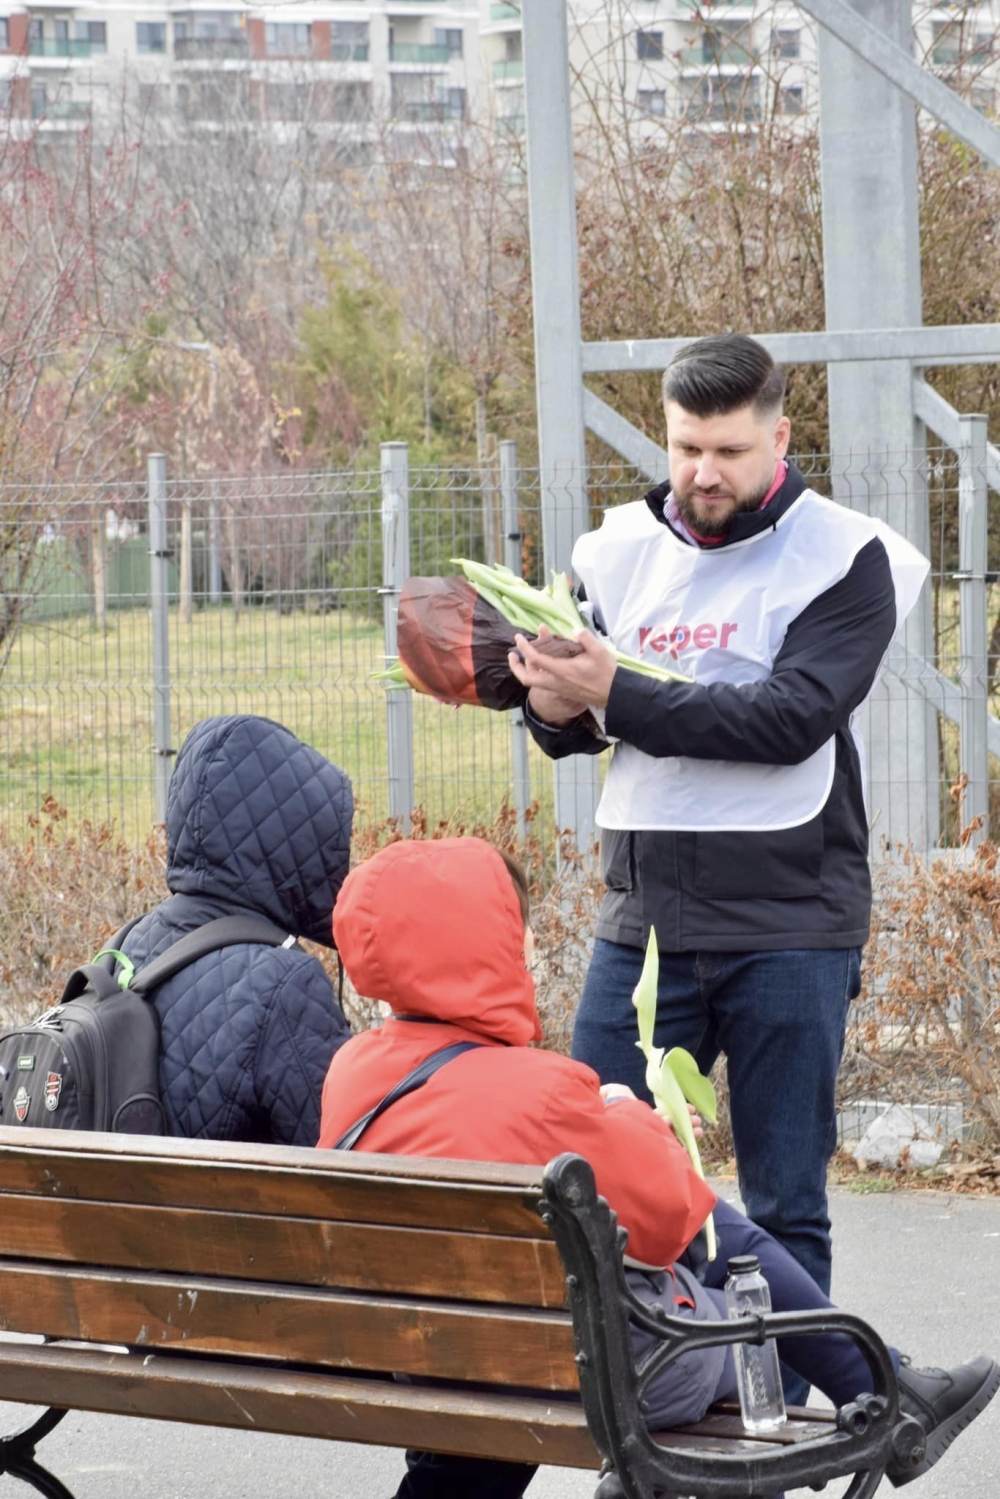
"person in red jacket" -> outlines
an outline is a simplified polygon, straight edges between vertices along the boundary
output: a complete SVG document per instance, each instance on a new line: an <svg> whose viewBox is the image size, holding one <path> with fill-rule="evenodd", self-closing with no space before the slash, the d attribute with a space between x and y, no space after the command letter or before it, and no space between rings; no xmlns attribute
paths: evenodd
<svg viewBox="0 0 1000 1499"><path fill-rule="evenodd" d="M729 1257L756 1253L770 1286L775 1311L829 1308L831 1303L782 1245L715 1194L700 1177L668 1124L624 1085L601 1086L596 1073L584 1064L532 1045L541 1035L529 965L533 948L525 879L518 867L481 839L394 842L347 876L334 909L334 936L347 972L361 995L389 1004L392 1014L382 1026L351 1038L333 1057L323 1092L319 1148L330 1148L426 1057L457 1041L474 1044L380 1114L364 1132L363 1149L383 1153L540 1165L568 1150L589 1160L598 1186L628 1233L628 1279L642 1299L702 1320L726 1315L720 1289ZM983 1357L952 1371L915 1369L892 1354L899 1371L902 1404L929 1432L924 1472L1000 1388L1000 1367ZM524 1465L407 1452L408 1472L396 1499L519 1499L536 1471ZM659 1430L696 1420L717 1400L736 1396L732 1350L717 1348L692 1353L666 1369L647 1394L645 1415ZM786 1339L781 1358L840 1406L870 1387L870 1374L862 1354L842 1335ZM679 1260L712 1211L720 1250L702 1284ZM889 1470L890 1480L904 1483L918 1473Z"/></svg>

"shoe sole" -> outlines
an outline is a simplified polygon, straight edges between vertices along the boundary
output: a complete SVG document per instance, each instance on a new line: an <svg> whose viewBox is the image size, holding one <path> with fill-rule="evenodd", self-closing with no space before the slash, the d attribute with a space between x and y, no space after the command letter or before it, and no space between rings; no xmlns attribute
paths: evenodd
<svg viewBox="0 0 1000 1499"><path fill-rule="evenodd" d="M1000 1388L1000 1366L993 1364L991 1373L967 1403L929 1435L925 1457L917 1467L898 1477L887 1475L895 1488L902 1487L929 1471L945 1453L955 1439L990 1403Z"/></svg>

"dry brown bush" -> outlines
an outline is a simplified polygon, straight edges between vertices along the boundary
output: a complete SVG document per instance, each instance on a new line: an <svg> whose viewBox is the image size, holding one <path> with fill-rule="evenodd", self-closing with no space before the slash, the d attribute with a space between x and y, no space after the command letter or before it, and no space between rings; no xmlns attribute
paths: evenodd
<svg viewBox="0 0 1000 1499"><path fill-rule="evenodd" d="M6 893L0 933L0 1024L29 1018L57 1000L66 977L77 964L88 959L122 924L165 898L165 843L161 828L154 831L141 849L131 849L111 827L85 822L72 826L65 809L52 797L47 797L39 812L29 817L28 837L0 829L0 886ZM558 877L550 854L532 833L520 844L513 810L504 806L491 824L466 824L454 821L432 825L418 812L411 836L428 839L467 834L483 837L520 859L529 877L539 954L535 972L546 1045L568 1051L574 1007L582 986L600 886L595 874L567 847ZM382 846L403 836L397 823L389 821L364 828L354 840L353 861L358 864ZM344 1006L356 1029L378 1020L378 1007L358 996L345 981ZM310 949L323 962L336 989L339 979L336 954L315 946Z"/></svg>
<svg viewBox="0 0 1000 1499"><path fill-rule="evenodd" d="M906 850L877 866L872 938L866 954L864 992L857 1004L841 1077L841 1095L927 1102L963 1100L972 1125L971 1145L1000 1153L1000 849L988 843L954 857L927 861ZM29 837L0 832L0 886L6 893L0 936L0 1023L29 1018L57 999L66 975L128 919L165 897L163 830L155 830L140 849L131 848L110 828L86 822L72 827L65 811L51 796L29 820ZM465 834L483 837L520 859L529 877L538 953L535 974L545 1045L568 1052L575 1006L582 989L601 886L593 861L582 859L566 846L557 871L551 848L535 835L530 816L527 839L519 841L513 810L505 806L490 823L430 823L418 813L410 836L430 839ZM362 828L354 842L355 864L403 834L392 821ZM719 1076L720 1124L706 1139L706 1159L717 1163L731 1155L723 1068ZM378 1023L379 1009L345 984L344 1005L355 1029ZM313 947L336 987L339 978L336 954Z"/></svg>
<svg viewBox="0 0 1000 1499"><path fill-rule="evenodd" d="M841 1079L842 1089L852 1096L889 1098L904 1102L963 1101L971 1129L969 1143L1000 1152L1000 849L986 842L974 851L962 849L929 861L906 849L877 866L872 936L866 955L865 982Z"/></svg>
<svg viewBox="0 0 1000 1499"><path fill-rule="evenodd" d="M0 830L0 887L4 892L3 916L0 925L0 1022L29 1019L58 998L66 976L80 963L88 960L127 920L160 901L168 893L164 882L165 848L161 830L154 830L140 849L131 848L113 828L85 821L72 825L65 809L49 795L38 812L28 817L28 838L20 831Z"/></svg>

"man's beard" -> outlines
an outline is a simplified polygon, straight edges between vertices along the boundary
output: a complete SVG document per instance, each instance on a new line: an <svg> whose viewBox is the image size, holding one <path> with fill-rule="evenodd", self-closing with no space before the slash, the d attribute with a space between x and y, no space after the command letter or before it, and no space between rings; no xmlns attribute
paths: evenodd
<svg viewBox="0 0 1000 1499"><path fill-rule="evenodd" d="M735 499L734 508L717 519L699 514L695 507L697 496L695 490L686 495L674 490L673 495L679 515L687 528L699 537L721 537L728 533L733 521L739 513L757 510L773 484L773 477L748 497Z"/></svg>

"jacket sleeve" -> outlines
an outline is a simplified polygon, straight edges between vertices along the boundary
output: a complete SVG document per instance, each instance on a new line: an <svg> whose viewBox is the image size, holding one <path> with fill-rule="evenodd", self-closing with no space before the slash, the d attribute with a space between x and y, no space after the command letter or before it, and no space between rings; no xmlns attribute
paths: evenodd
<svg viewBox="0 0 1000 1499"><path fill-rule="evenodd" d="M588 717L586 712L562 727L550 725L537 717L526 702L524 709L525 721L532 736L546 755L553 759L560 759L573 754L598 754L609 748L610 741L602 737L598 737L586 726Z"/></svg>
<svg viewBox="0 0 1000 1499"><path fill-rule="evenodd" d="M808 758L842 727L868 694L893 634L896 618L894 590L887 556L882 542L875 538L859 551L846 577L812 602L790 625L767 680L749 685L660 682L620 668L614 676L606 714L606 732L655 757L678 756L771 764L796 764Z"/></svg>
<svg viewBox="0 0 1000 1499"><path fill-rule="evenodd" d="M351 1033L320 962L304 952L296 952L293 963L282 964L283 971L272 992L259 1040L255 1064L255 1091L260 1112L270 1123L270 1139L275 1143L314 1147L319 1135L322 1087L332 1057Z"/></svg>
<svg viewBox="0 0 1000 1499"><path fill-rule="evenodd" d="M606 1105L600 1097L597 1075L577 1063L565 1070L548 1102L546 1122L555 1155L568 1149L586 1158L594 1170L598 1192L605 1197L628 1233L627 1253L645 1264L662 1268L674 1262L694 1237L714 1206L715 1194L699 1176L670 1126L646 1102L625 1099Z"/></svg>

